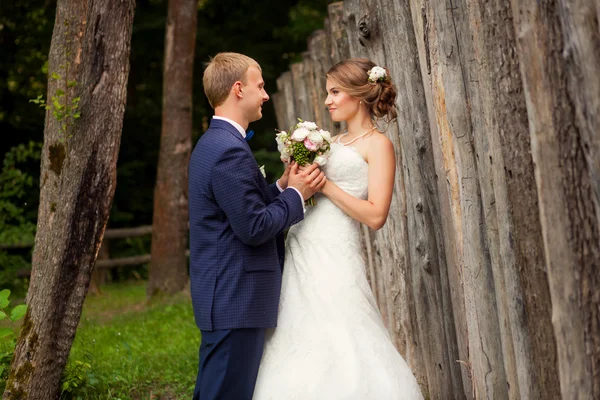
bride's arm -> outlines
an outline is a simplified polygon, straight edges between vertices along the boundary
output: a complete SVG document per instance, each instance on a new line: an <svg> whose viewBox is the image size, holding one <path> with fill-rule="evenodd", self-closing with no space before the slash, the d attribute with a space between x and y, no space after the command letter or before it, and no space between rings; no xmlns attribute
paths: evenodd
<svg viewBox="0 0 600 400"><path fill-rule="evenodd" d="M395 155L392 143L388 138L381 134L372 136L367 153L368 165L368 200L359 199L347 193L332 182L328 180L322 189L322 193L347 214L354 219L376 230L381 228L386 221L390 206L393 189L395 170Z"/></svg>

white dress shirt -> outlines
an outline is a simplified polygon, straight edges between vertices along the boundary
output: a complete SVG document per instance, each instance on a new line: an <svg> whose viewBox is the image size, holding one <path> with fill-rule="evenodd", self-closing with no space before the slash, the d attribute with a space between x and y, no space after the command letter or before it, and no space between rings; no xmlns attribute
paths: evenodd
<svg viewBox="0 0 600 400"><path fill-rule="evenodd" d="M234 126L240 133L244 139L246 136L246 132L244 128L236 122L235 121L225 117L217 116L213 116L213 119L222 120L227 122Z"/></svg>
<svg viewBox="0 0 600 400"><path fill-rule="evenodd" d="M228 118L219 116L213 116L213 119L216 119L225 121L229 123L237 129L244 139L245 137L246 139L246 132L244 128L236 122ZM303 196L299 190L292 186L287 187L296 191L300 197L303 207L303 211L305 212ZM283 192L283 190L279 184L278 179L276 182L276 186L280 192Z"/></svg>

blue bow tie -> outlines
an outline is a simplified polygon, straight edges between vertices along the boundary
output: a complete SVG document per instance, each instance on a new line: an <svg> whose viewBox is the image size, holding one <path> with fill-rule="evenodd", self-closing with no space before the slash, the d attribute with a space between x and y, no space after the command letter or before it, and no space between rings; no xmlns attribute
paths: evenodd
<svg viewBox="0 0 600 400"><path fill-rule="evenodd" d="M246 135L245 140L248 141L253 137L254 133L254 131L250 130L249 129L246 133Z"/></svg>

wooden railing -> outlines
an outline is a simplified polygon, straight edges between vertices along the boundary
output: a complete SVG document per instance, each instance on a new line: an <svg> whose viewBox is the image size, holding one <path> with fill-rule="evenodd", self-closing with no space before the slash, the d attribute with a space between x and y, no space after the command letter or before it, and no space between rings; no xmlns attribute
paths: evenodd
<svg viewBox="0 0 600 400"><path fill-rule="evenodd" d="M95 266L96 269L108 269L118 267L131 266L138 265L150 262L151 258L151 254L143 254L143 255L124 257L110 259L112 258L97 259ZM119 239L144 236L152 233L152 225L142 226L133 228L129 228L107 229L104 236L103 242L112 239Z"/></svg>
<svg viewBox="0 0 600 400"><path fill-rule="evenodd" d="M143 264L150 262L151 258L151 254L144 254L135 256L112 258L103 258L99 255L95 265L95 269L109 269L117 267L133 266ZM103 243L109 240L137 237L152 234L152 225L146 225L132 228L125 228L107 229L104 234ZM5 250L24 249L32 247L35 244L32 242L24 242L13 244L0 244L0 250ZM29 276L31 271L29 268L18 272L18 276ZM189 250L185 252L189 256Z"/></svg>

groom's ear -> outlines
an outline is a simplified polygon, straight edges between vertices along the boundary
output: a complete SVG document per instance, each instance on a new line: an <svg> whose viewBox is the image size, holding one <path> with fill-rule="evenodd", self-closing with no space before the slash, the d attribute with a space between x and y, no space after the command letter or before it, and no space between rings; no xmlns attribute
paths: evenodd
<svg viewBox="0 0 600 400"><path fill-rule="evenodd" d="M243 97L243 89L242 87L243 85L241 81L236 81L233 85L232 87L233 93L236 97L241 98Z"/></svg>

